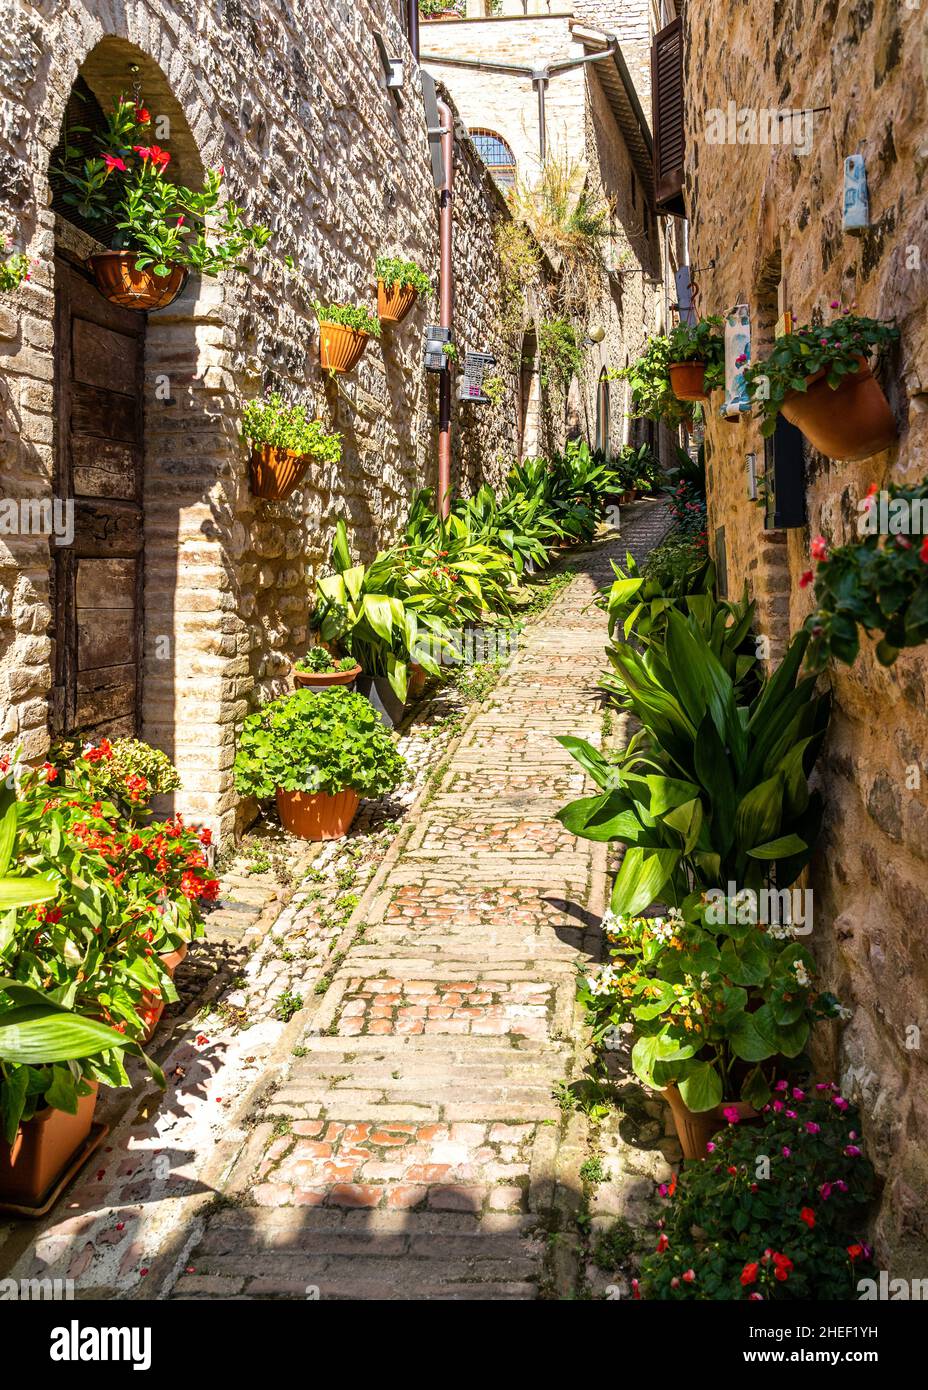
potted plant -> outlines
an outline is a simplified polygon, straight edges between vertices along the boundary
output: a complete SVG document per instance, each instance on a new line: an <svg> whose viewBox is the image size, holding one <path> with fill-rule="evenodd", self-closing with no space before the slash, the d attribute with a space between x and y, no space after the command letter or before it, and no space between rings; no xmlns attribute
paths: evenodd
<svg viewBox="0 0 928 1390"><path fill-rule="evenodd" d="M379 319L373 316L364 307L336 304L326 305L316 301L314 307L320 326L320 363L322 368L337 373L351 372L361 359L369 336L381 337L381 327Z"/></svg>
<svg viewBox="0 0 928 1390"><path fill-rule="evenodd" d="M877 640L874 649L875 658L884 666L893 665L902 649L919 646L928 641L928 531L923 518L928 507L928 479L914 486L890 484L881 503L874 484L869 495L868 512L858 523L859 530L865 526L867 533L843 546L830 548L823 537L816 537L811 545L818 569L805 573L800 582L804 588L813 580L817 607L803 625L811 638L805 664L810 671L822 671L831 657L851 665L859 656L861 631ZM885 518L879 518L880 507L885 507Z"/></svg>
<svg viewBox="0 0 928 1390"><path fill-rule="evenodd" d="M418 0L418 7L421 20L426 23L461 20L462 16L451 0Z"/></svg>
<svg viewBox="0 0 928 1390"><path fill-rule="evenodd" d="M658 335L649 339L644 353L627 367L616 373L617 378L628 381L632 390L631 415L635 418L645 418L664 423L670 428L684 427L688 429L693 425L694 409L699 409L698 404L681 401L674 392L670 376L670 364L674 360L670 336Z"/></svg>
<svg viewBox="0 0 928 1390"><path fill-rule="evenodd" d="M399 323L404 319L418 295L425 295L431 292L431 281L414 262L397 257L382 256L377 259L375 267L378 295L378 315L382 323Z"/></svg>
<svg viewBox="0 0 928 1390"><path fill-rule="evenodd" d="M58 769L49 765L22 776L18 801L6 787L1 790L0 906L5 913L0 945L0 1200L25 1213L42 1214L69 1173L94 1147L88 1142L98 1084L129 1085L123 1059L127 1053L143 1058L156 1082L163 1087L165 1078L140 1048L144 1024L137 1010L147 982L159 979L150 959L159 899L153 896L140 911L142 892L103 829L113 807L96 799L80 770L55 793Z"/></svg>
<svg viewBox="0 0 928 1390"><path fill-rule="evenodd" d="M833 1082L812 1082L793 1085L781 1081L757 1124L727 1123L717 1135L710 1153L697 1162L685 1164L669 1184L662 1184L656 1247L642 1259L639 1297L668 1300L850 1300L861 1297L859 1280L874 1256L862 1235L877 1188L873 1169L863 1152L859 1115ZM758 1155L767 1157L762 1177L758 1181Z"/></svg>
<svg viewBox="0 0 928 1390"><path fill-rule="evenodd" d="M166 173L172 155L150 140L151 115L142 104L121 95L107 116L105 133L99 138L100 154L88 157L70 153L57 173L66 185L63 200L107 235L112 227L112 249L89 257L89 264L100 292L112 302L134 310L162 309L171 303L183 289L190 269L213 277L229 270L247 269L247 257L264 246L270 237L269 228L245 223L241 209L229 199L219 207L223 169L206 171L203 188L197 192L170 181Z"/></svg>
<svg viewBox="0 0 928 1390"><path fill-rule="evenodd" d="M349 656L337 658L323 646L317 645L310 648L306 655L295 662L293 668L294 678L296 686L318 689L351 684L362 671L354 657Z"/></svg>
<svg viewBox="0 0 928 1390"><path fill-rule="evenodd" d="M671 908L666 916L626 918L609 913L604 921L613 963L588 978L582 995L593 1018L597 1035L631 1020L638 1035L632 1050L632 1066L644 1084L662 1092L670 1105L685 1158L703 1158L708 1140L726 1123L754 1117L773 1095L773 1085L805 1050L813 1020L838 1017L839 1005L832 995L814 989L814 962L788 923L759 924L756 899L747 894L729 899L720 893L707 903L704 894L691 894L680 909Z"/></svg>
<svg viewBox="0 0 928 1390"><path fill-rule="evenodd" d="M672 329L668 341L670 382L675 396L682 401L708 401L711 390L724 386L724 340L721 333L722 321L719 316L709 316L692 325L682 322Z"/></svg>
<svg viewBox="0 0 928 1390"><path fill-rule="evenodd" d="M813 446L828 457L845 460L861 460L891 447L898 435L894 415L867 361L875 350L883 350L899 338L899 329L888 323L845 312L828 325L808 325L777 338L767 359L745 367L744 378L761 422L761 433L766 437L773 433L779 413L799 428Z"/></svg>
<svg viewBox="0 0 928 1390"><path fill-rule="evenodd" d="M59 768L71 770L79 760L91 771L91 779L95 791L113 802L121 816L133 821L148 818L152 799L156 796L168 794L180 788L181 780L173 763L163 751L135 738L120 737L96 743L79 735L72 735L57 740L52 746L49 756L50 762ZM86 761L90 752L96 755L92 764Z"/></svg>
<svg viewBox="0 0 928 1390"><path fill-rule="evenodd" d="M246 718L239 739L234 766L235 785L240 794L263 799L274 795L282 824L293 834L312 841L340 838L346 835L357 810L360 796L379 796L394 789L402 779L407 767L369 701L340 686L316 692L303 689L274 701Z"/></svg>
<svg viewBox="0 0 928 1390"><path fill-rule="evenodd" d="M250 470L252 494L267 500L286 500L299 485L311 460L315 458L324 463L337 462L341 457L341 436L336 433L327 433L318 419L310 418L311 404L298 402L288 404L277 391L246 404L243 412L241 434L251 445Z"/></svg>

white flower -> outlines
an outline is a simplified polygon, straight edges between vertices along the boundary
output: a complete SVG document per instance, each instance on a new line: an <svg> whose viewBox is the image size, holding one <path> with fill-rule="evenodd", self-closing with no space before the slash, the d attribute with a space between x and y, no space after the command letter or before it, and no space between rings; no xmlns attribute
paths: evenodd
<svg viewBox="0 0 928 1390"><path fill-rule="evenodd" d="M810 985L810 978L804 964L800 959L793 962L792 968L796 975L797 983L803 987Z"/></svg>
<svg viewBox="0 0 928 1390"><path fill-rule="evenodd" d="M598 975L591 975L586 978L591 994L596 997L613 992L616 987L616 969L610 965L605 965Z"/></svg>
<svg viewBox="0 0 928 1390"><path fill-rule="evenodd" d="M846 1021L852 1017L853 1011L847 1006L839 1003L836 1007L836 1016L843 1021Z"/></svg>
<svg viewBox="0 0 928 1390"><path fill-rule="evenodd" d="M767 925L767 931L768 935L775 939L786 939L794 937L796 933L795 929L791 923L785 922L781 923L773 922Z"/></svg>

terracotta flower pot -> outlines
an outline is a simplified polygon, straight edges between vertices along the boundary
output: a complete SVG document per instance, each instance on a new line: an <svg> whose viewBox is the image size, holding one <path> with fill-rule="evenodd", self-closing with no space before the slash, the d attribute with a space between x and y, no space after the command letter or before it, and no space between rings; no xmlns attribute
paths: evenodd
<svg viewBox="0 0 928 1390"><path fill-rule="evenodd" d="M336 324L323 321L320 325L320 365L325 369L340 373L349 372L358 364L364 352L369 335L364 331L342 324Z"/></svg>
<svg viewBox="0 0 928 1390"><path fill-rule="evenodd" d="M378 315L381 321L388 323L399 323L405 318L417 298L417 291L411 286L397 283L387 288L382 280L378 280Z"/></svg>
<svg viewBox="0 0 928 1390"><path fill-rule="evenodd" d="M829 387L823 371L809 377L806 392L788 392L780 411L788 421L798 427L813 446L829 458L851 461L862 460L889 448L898 438L896 422L887 400L865 359L860 357L858 371L844 377L836 389Z"/></svg>
<svg viewBox="0 0 928 1390"><path fill-rule="evenodd" d="M278 789L276 793L276 803L281 822L287 830L301 838L313 841L331 840L341 838L347 834L358 808L359 796L354 790L347 788L335 794L301 792Z"/></svg>
<svg viewBox="0 0 928 1390"><path fill-rule="evenodd" d="M424 690L428 674L422 665L414 661L410 663L407 693L407 700L411 701L420 697Z"/></svg>
<svg viewBox="0 0 928 1390"><path fill-rule="evenodd" d="M164 1010L165 1002L159 990L145 990L140 1003L138 1013L147 1026L142 1040L146 1044L154 1034ZM188 944L183 942L177 950L163 954L160 958L164 967L172 979L176 970L188 953Z"/></svg>
<svg viewBox="0 0 928 1390"><path fill-rule="evenodd" d="M186 266L173 266L167 276L157 276L151 263L140 269L135 264L140 253L129 251L107 251L90 257L88 261L99 291L108 301L133 310L148 311L166 307L174 301L184 288L188 277Z"/></svg>
<svg viewBox="0 0 928 1390"><path fill-rule="evenodd" d="M318 689L351 684L361 672L360 664L344 671L337 670L321 672L312 672L293 669L294 680L297 687L306 687Z"/></svg>
<svg viewBox="0 0 928 1390"><path fill-rule="evenodd" d="M302 480L310 461L310 455L302 455L285 448L264 443L252 444L250 463L251 490L253 495L268 500L284 500L291 495Z"/></svg>
<svg viewBox="0 0 928 1390"><path fill-rule="evenodd" d="M685 401L707 401L709 397L705 390L704 380L705 374L705 363L696 360L669 364L669 371L672 389L677 399Z"/></svg>
<svg viewBox="0 0 928 1390"><path fill-rule="evenodd" d="M92 1083L92 1092L78 1100L77 1113L73 1115L48 1107L38 1112L32 1119L21 1124L12 1145L0 1140L0 1201L36 1206L68 1167L69 1163L87 1139L91 1130L98 1089L97 1083Z"/></svg>
<svg viewBox="0 0 928 1390"><path fill-rule="evenodd" d="M436 23L458 21L462 18L458 13L450 12L438 13L430 15L420 15L420 23Z"/></svg>
<svg viewBox="0 0 928 1390"><path fill-rule="evenodd" d="M685 1105L676 1086L672 1086L661 1092L671 1108L678 1137L685 1159L700 1159L706 1157L706 1146L713 1136L726 1127L728 1122L724 1114L725 1109L735 1109L742 1120L756 1119L757 1113L748 1103L741 1101L724 1101L712 1110L701 1112L694 1112Z"/></svg>

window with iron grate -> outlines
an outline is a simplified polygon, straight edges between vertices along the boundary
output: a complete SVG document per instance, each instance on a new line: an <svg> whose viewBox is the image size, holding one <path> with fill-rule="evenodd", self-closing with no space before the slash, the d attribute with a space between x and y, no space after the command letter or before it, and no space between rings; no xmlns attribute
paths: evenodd
<svg viewBox="0 0 928 1390"><path fill-rule="evenodd" d="M477 128L469 131L478 152L499 185L506 190L514 187L516 178L516 165L513 153L504 140L496 133L488 129Z"/></svg>

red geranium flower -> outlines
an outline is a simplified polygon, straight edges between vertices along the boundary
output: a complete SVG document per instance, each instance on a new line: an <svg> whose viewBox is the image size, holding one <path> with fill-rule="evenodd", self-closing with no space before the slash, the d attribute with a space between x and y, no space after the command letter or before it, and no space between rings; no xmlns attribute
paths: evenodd
<svg viewBox="0 0 928 1390"><path fill-rule="evenodd" d="M758 1262L750 1262L744 1266L740 1277L740 1281L743 1286L747 1286L756 1282L758 1276L759 1268Z"/></svg>
<svg viewBox="0 0 928 1390"><path fill-rule="evenodd" d="M814 576L813 571L809 570L802 574L799 580L799 584L800 588L806 588L813 582Z"/></svg>
<svg viewBox="0 0 928 1390"><path fill-rule="evenodd" d="M810 548L812 558L817 561L822 562L826 560L828 551L827 542L824 537L819 535L814 538Z"/></svg>
<svg viewBox="0 0 928 1390"><path fill-rule="evenodd" d="M816 1221L814 1211L808 1207L803 1207L800 1213L800 1219L808 1226L810 1230L814 1228Z"/></svg>

